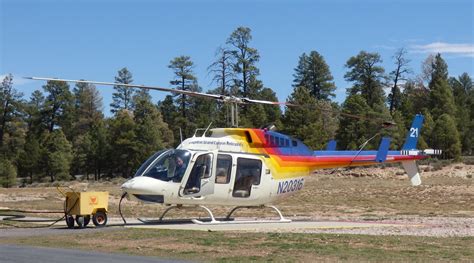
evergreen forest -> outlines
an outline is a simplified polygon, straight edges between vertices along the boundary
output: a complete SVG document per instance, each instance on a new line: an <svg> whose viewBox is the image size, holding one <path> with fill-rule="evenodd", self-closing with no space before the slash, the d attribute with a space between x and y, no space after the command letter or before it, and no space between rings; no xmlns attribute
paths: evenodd
<svg viewBox="0 0 474 263"><path fill-rule="evenodd" d="M206 128L212 121L212 127L229 127L229 106L220 102L182 95L169 94L157 104L153 103L148 90L129 88L119 85L134 83L132 70L124 67L116 73L111 114L104 115L102 98L95 85L80 83L72 85L61 81L38 82L38 88L27 98L13 85L14 77L10 73L0 82L0 186L10 187L38 182L51 182L74 179L79 175L86 180L98 180L117 177L131 177L143 162L156 151L177 146L181 138L192 136L196 128ZM426 116L419 143L419 149L429 148L442 149L443 153L439 158L459 161L461 156L474 154L474 96L473 81L467 72L457 76L450 76L446 62L440 54L429 55L420 66L420 72L413 71L406 48L399 48L390 59L392 67L383 68L381 55L375 52L362 51L346 59L344 79L352 84L343 103L334 102L336 86L329 67L322 54L314 50L301 54L293 72L288 72L293 78L292 93L285 101L305 107L285 107L256 104L249 104L240 106L240 127L257 127L273 124L283 133L296 137L315 150L324 148L329 140L336 139L338 149L359 149L367 140L375 135L392 137L391 149L400 149L414 115L420 113ZM278 101L276 93L259 79L260 52L252 46L252 30L246 27L237 27L217 50L213 63L207 67L215 87L207 93L231 95L263 100ZM170 61L167 70L173 71L174 77L164 84L176 89L203 92L194 71L195 65L191 57L181 54ZM377 148L380 137L368 141L365 149ZM396 125L384 129L379 120L393 121Z"/></svg>

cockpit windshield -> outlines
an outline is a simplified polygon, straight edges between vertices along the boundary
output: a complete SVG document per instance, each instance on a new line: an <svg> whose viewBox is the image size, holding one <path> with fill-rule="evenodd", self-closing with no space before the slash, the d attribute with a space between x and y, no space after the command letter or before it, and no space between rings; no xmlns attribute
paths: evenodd
<svg viewBox="0 0 474 263"><path fill-rule="evenodd" d="M181 182L183 176L190 161L191 155L190 151L184 150L180 150L173 149L161 152L158 152L152 156L149 160L147 160L143 166L151 159L151 165L147 165L143 172L142 176L146 176L165 181ZM136 177L141 175L137 172ZM142 168L140 166L139 172Z"/></svg>
<svg viewBox="0 0 474 263"><path fill-rule="evenodd" d="M134 176L134 177L141 176L145 170L157 157L167 150L162 150L155 153L144 162L136 172Z"/></svg>

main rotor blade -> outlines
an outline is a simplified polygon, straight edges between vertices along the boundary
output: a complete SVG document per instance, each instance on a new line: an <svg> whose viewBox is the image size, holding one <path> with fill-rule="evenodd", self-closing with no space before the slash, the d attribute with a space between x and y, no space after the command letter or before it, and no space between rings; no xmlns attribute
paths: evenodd
<svg viewBox="0 0 474 263"><path fill-rule="evenodd" d="M60 81L76 83L84 83L100 85L115 86L121 86L129 88L141 88L151 90L155 90L169 92L179 94L194 96L199 97L210 98L219 100L223 100L223 96L220 95L203 93L176 89L159 87L155 86L140 85L132 84L127 84L108 82L81 80L61 79L57 78L35 77L23 77L26 79L38 80L55 81Z"/></svg>
<svg viewBox="0 0 474 263"><path fill-rule="evenodd" d="M224 102L241 104L254 103L274 105L283 105L292 106L292 104L285 102L277 102L261 100L257 100L246 98L242 98L234 96L228 96L224 95L203 93L176 89L153 86L130 84L126 84L109 82L93 81L83 80L61 79L57 78L37 77L23 77L26 79L38 80L55 81L60 81L76 83L86 83L100 85L117 86L121 86L129 88L139 88L169 92L173 93L205 98L215 99Z"/></svg>
<svg viewBox="0 0 474 263"><path fill-rule="evenodd" d="M287 102L279 102L263 100L259 100L247 98L242 98L234 96L228 96L224 95L203 93L169 88L165 88L156 86L129 84L96 81L80 80L65 79L41 77L23 77L26 79L38 80L55 81L60 81L76 83L84 83L100 85L115 86L121 86L129 88L139 88L151 90L155 90L198 97L218 100L227 103L245 104L252 103L271 105L283 105L291 107L306 107L317 108L320 110L325 112L336 113L342 116L365 120L370 121L376 120L380 120L384 126L390 126L395 125L395 123L381 118L364 116L346 113L337 110L321 108L316 105L300 105Z"/></svg>
<svg viewBox="0 0 474 263"><path fill-rule="evenodd" d="M243 102L252 103L256 103L272 105L280 105L293 106L297 106L297 105L286 102L278 102L262 100L251 99L247 98L242 98Z"/></svg>

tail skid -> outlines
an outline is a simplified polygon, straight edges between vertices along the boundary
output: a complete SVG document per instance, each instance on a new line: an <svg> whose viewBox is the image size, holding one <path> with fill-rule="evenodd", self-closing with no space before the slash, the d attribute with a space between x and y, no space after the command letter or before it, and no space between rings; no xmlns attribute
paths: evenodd
<svg viewBox="0 0 474 263"><path fill-rule="evenodd" d="M411 183L413 186L417 186L421 184L421 178L418 169L418 165L417 167L416 161L412 160L408 161L404 161L403 160L402 165L405 171L408 175Z"/></svg>

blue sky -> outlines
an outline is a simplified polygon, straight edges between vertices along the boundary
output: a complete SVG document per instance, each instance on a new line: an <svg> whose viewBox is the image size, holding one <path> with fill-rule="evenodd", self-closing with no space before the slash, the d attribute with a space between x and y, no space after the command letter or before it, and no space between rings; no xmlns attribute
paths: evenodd
<svg viewBox="0 0 474 263"><path fill-rule="evenodd" d="M388 72L393 69L392 55L400 46L408 49L412 68L416 75L420 70L421 62L431 53L440 51L448 63L450 75L457 76L466 71L474 77L474 3L469 0L416 0L306 1L249 1L154 1L46 0L42 1L20 0L0 0L0 76L11 73L16 77L16 88L28 96L34 89L40 89L44 83L22 80L20 76L38 76L107 81L111 81L121 67L127 67L133 73L134 83L167 86L172 78L172 72L167 66L172 58L182 55L190 55L196 66L195 71L200 85L206 90L213 88L206 68L213 62L216 49L224 44L231 32L240 25L252 28L253 39L250 45L260 50L261 60L258 65L264 85L275 90L279 99L284 101L292 91L293 70L301 53L315 50L322 54L330 67L337 86L337 102L343 101L346 89L351 85L344 80L345 62L360 51L379 52L384 60L383 64ZM108 112L112 91L112 87L98 87L104 98L104 109ZM155 102L167 94L153 92Z"/></svg>

